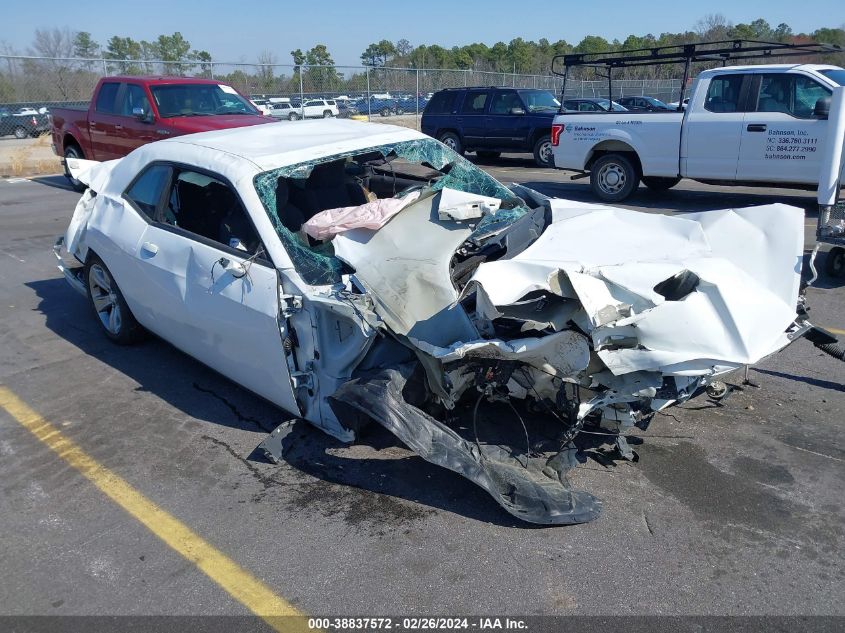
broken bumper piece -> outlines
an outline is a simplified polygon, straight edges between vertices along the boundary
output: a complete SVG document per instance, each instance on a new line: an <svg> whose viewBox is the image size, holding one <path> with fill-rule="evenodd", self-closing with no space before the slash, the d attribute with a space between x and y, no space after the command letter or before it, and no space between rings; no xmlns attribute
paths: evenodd
<svg viewBox="0 0 845 633"><path fill-rule="evenodd" d="M396 436L418 455L427 461L460 474L482 487L510 514L529 523L558 525L582 523L595 519L601 512L601 501L588 492L570 490L564 473L574 464L574 448L567 448L548 459L529 459L531 455L512 455L497 446L468 439L407 401L403 393L407 390L415 368L411 363L383 370L371 375L354 379L344 384L329 398L331 405L339 419L354 417L348 409L368 415Z"/></svg>

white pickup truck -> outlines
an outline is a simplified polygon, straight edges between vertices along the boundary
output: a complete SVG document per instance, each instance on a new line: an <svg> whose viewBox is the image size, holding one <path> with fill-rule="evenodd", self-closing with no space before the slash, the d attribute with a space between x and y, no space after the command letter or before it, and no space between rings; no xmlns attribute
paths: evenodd
<svg viewBox="0 0 845 633"><path fill-rule="evenodd" d="M724 67L700 72L686 109L678 112L599 113L562 112L554 120L551 136L555 168L589 172L591 186L596 196L605 201L616 202L623 200L636 190L640 181L653 190L668 190L684 177L711 184L778 185L816 186L819 181L821 149L828 127L827 115L833 88L845 85L845 69L828 65L803 64Z"/></svg>

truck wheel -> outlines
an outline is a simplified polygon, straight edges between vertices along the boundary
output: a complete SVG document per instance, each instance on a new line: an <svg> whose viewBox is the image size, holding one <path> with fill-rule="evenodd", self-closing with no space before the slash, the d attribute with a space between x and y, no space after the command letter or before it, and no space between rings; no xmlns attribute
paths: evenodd
<svg viewBox="0 0 845 633"><path fill-rule="evenodd" d="M595 195L603 201L618 202L628 197L636 188L640 179L637 170L629 159L621 154L606 154L594 162L590 171L590 184Z"/></svg>
<svg viewBox="0 0 845 633"><path fill-rule="evenodd" d="M540 167L554 167L554 160L551 142L550 135L545 135L538 139L534 146L533 151L535 163Z"/></svg>
<svg viewBox="0 0 845 633"><path fill-rule="evenodd" d="M463 148L459 137L455 133L447 132L440 136L438 140L459 155L463 155Z"/></svg>
<svg viewBox="0 0 845 633"><path fill-rule="evenodd" d="M23 127L19 126L14 129L14 135L16 139L24 139L28 136L27 130Z"/></svg>
<svg viewBox="0 0 845 633"><path fill-rule="evenodd" d="M680 182L681 178L677 177L676 178L662 177L643 177L642 182L651 190L657 192L661 192L669 190Z"/></svg>
<svg viewBox="0 0 845 633"><path fill-rule="evenodd" d="M323 113L323 118L330 118L333 116L331 111L329 110L325 110Z"/></svg>
<svg viewBox="0 0 845 633"><path fill-rule="evenodd" d="M825 265L825 270L826 274L832 277L845 277L845 250L841 247L834 247L827 254Z"/></svg>
<svg viewBox="0 0 845 633"><path fill-rule="evenodd" d="M291 112L288 117L289 121L295 121L299 119L299 117L297 113Z"/></svg>
<svg viewBox="0 0 845 633"><path fill-rule="evenodd" d="M107 337L119 344L132 344L141 338L143 331L131 312L121 292L106 266L97 255L92 253L85 266L85 280L88 297L93 310Z"/></svg>
<svg viewBox="0 0 845 633"><path fill-rule="evenodd" d="M72 177L68 168L66 160L64 162L64 174L70 185L76 192L84 192L87 187L84 183ZM84 157L81 150L76 145L69 145L64 152L64 158L84 159Z"/></svg>

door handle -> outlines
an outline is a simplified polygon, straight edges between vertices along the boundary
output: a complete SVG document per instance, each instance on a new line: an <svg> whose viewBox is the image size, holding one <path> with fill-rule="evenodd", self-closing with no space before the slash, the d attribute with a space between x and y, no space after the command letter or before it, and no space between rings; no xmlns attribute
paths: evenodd
<svg viewBox="0 0 845 633"><path fill-rule="evenodd" d="M142 251L149 254L149 255L154 256L158 251L158 246L153 243L149 242L144 242L141 247Z"/></svg>
<svg viewBox="0 0 845 633"><path fill-rule="evenodd" d="M766 124L747 124L747 131L752 132L764 132L768 129Z"/></svg>

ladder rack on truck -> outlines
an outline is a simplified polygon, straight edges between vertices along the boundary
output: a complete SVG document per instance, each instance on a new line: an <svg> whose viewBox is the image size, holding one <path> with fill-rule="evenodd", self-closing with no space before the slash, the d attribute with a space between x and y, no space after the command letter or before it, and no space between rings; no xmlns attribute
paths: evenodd
<svg viewBox="0 0 845 633"><path fill-rule="evenodd" d="M751 40L734 39L711 42L694 43L597 53L574 53L555 56L552 60L551 72L564 78L561 93L561 103L564 99L569 70L574 67L591 67L598 71L602 69L607 72L602 76L608 80L608 99L613 102L612 77L614 69L671 64L684 64L684 72L678 104L681 110L692 63L709 63L718 62L725 66L728 61L737 62L748 60L799 57L843 52L843 48L838 45L819 43L792 44Z"/></svg>

